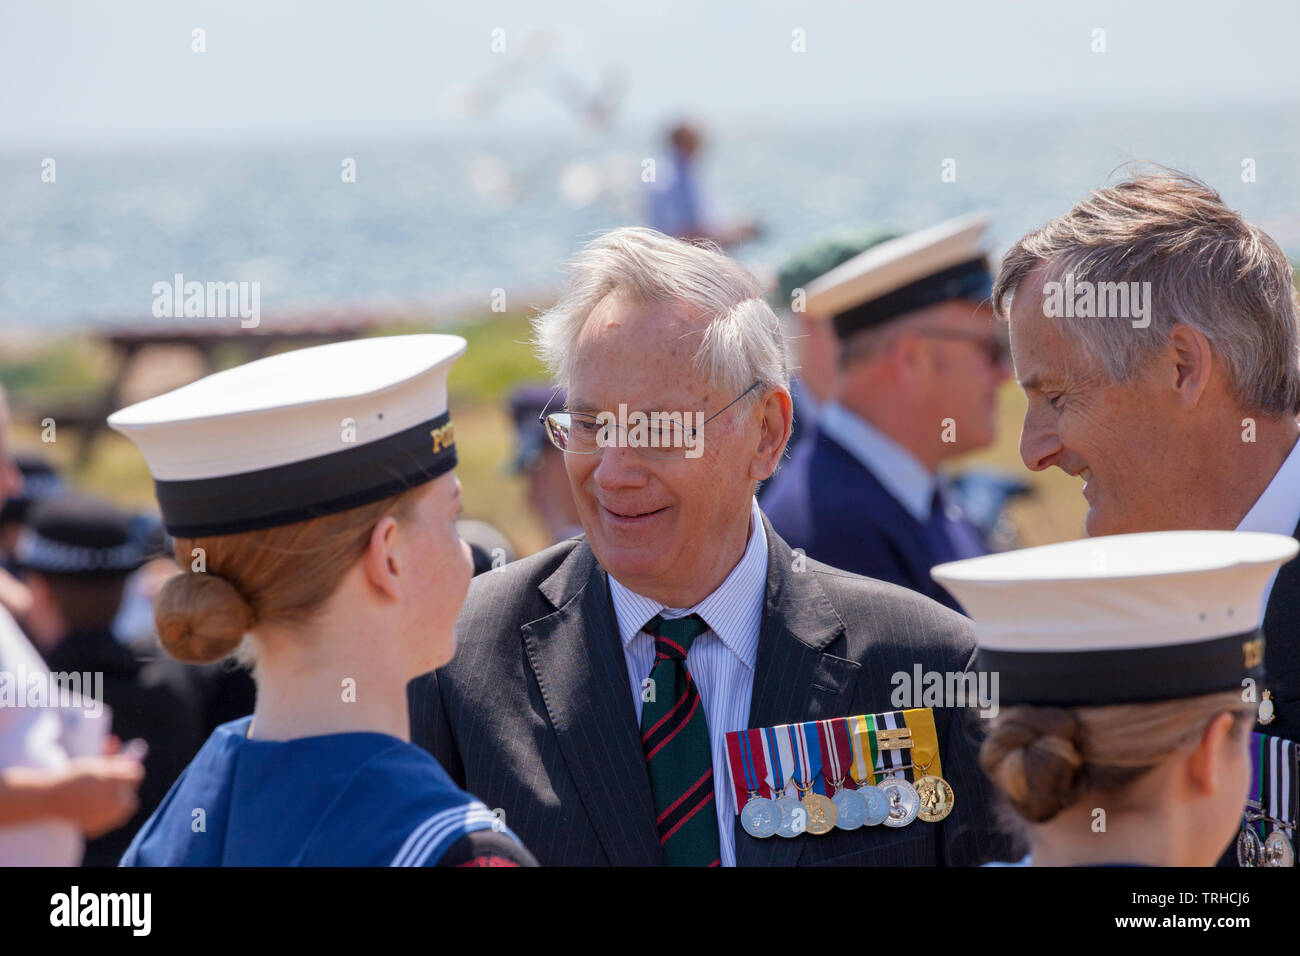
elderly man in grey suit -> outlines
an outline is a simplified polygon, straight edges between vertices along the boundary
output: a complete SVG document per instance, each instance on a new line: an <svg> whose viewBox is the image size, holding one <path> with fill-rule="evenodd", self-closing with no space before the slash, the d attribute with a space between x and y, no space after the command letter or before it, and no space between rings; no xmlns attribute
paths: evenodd
<svg viewBox="0 0 1300 956"><path fill-rule="evenodd" d="M754 277L721 253L643 229L615 229L586 246L571 263L570 282L555 307L534 320L537 346L569 400L545 419L552 439L561 449L585 534L475 579L458 625L455 661L410 685L413 739L434 754L455 780L496 809L544 865L975 864L1014 856L994 826L965 711L939 706L934 712L944 774L955 792L955 809L943 822L756 839L739 826L724 737L730 731L893 710L898 674L962 674L974 653L968 620L910 591L807 561L778 538L754 501L755 486L774 472L792 429L786 353L778 322ZM665 412L646 429L637 424L637 412Z"/></svg>

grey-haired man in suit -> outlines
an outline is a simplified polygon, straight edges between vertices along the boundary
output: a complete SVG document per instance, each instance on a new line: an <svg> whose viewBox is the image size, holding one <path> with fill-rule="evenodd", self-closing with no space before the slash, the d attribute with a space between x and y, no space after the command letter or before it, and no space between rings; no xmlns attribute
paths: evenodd
<svg viewBox="0 0 1300 956"><path fill-rule="evenodd" d="M643 229L617 229L591 242L571 262L571 281L556 306L535 320L537 346L568 396L545 427L560 446L585 534L474 580L457 628L459 651L451 664L410 684L413 740L432 752L457 782L503 813L505 820L544 865L975 864L1014 857L1010 841L996 832L965 711L935 707L943 773L956 793L955 810L942 822L757 839L738 822L724 739L728 731L895 710L896 675L963 673L974 652L969 621L913 592L805 560L776 535L754 501L755 485L772 474L788 442L792 419L786 355L779 324L752 275L718 252ZM678 413L647 428L638 427L637 412Z"/></svg>

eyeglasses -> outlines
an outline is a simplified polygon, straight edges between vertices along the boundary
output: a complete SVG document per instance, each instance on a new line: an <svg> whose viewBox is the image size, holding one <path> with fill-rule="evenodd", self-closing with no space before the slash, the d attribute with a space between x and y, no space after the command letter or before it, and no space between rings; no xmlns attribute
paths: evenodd
<svg viewBox="0 0 1300 956"><path fill-rule="evenodd" d="M995 333L991 335L979 332L939 328L912 330L914 334L923 337L952 339L971 342L981 348L985 353L988 362L992 365L999 365L1008 363L1010 359L1009 343L1004 336Z"/></svg>
<svg viewBox="0 0 1300 956"><path fill-rule="evenodd" d="M679 459L684 457L696 433L706 424L722 414L759 386L761 382L756 380L752 385L721 409L696 426L686 426L680 415L651 415L633 428L639 433L636 441L628 441L626 425L585 413L562 411L548 414L544 407L538 419L544 426L552 444L566 454L594 454L613 444L636 448L641 454L654 459ZM616 429L620 432L616 440L611 440L610 431Z"/></svg>

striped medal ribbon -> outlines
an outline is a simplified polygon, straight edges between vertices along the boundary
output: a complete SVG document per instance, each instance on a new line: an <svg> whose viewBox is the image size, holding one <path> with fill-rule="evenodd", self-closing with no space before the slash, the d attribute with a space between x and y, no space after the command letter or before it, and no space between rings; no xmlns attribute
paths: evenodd
<svg viewBox="0 0 1300 956"><path fill-rule="evenodd" d="M876 748L874 721L869 714L844 719L852 754L850 774L857 786L857 791L866 799L866 815L863 823L868 826L880 825L889 817L890 801L882 789L875 785L874 763Z"/></svg>
<svg viewBox="0 0 1300 956"><path fill-rule="evenodd" d="M837 811L831 800L817 790L823 787L821 780L823 761L819 721L809 721L795 726L793 735L796 751L796 783L801 795L801 802L807 815L806 830L815 835L822 835L829 832L835 827Z"/></svg>
<svg viewBox="0 0 1300 956"><path fill-rule="evenodd" d="M779 825L780 815L774 800L760 795L760 789L765 785L766 767L760 769L757 762L763 759L763 751L761 732L755 728L728 735L729 750L733 739L737 743L736 747L748 797L740 813L742 826L746 833L757 838L764 839L775 835ZM733 763L733 777L735 772Z"/></svg>
<svg viewBox="0 0 1300 956"><path fill-rule="evenodd" d="M777 835L786 838L796 837L803 831L806 815L795 796L785 793L790 778L788 770L793 764L789 725L763 729L763 750L766 764L770 769L768 778L779 817Z"/></svg>
<svg viewBox="0 0 1300 956"><path fill-rule="evenodd" d="M896 746L876 746L876 767L882 774L879 786L890 802L889 814L883 823L889 827L903 827L915 820L920 808L920 798L914 785L904 776L910 767L910 749ZM879 719L875 728L877 743L881 731L896 731L905 728L899 712L887 712L880 715L868 715L869 720Z"/></svg>

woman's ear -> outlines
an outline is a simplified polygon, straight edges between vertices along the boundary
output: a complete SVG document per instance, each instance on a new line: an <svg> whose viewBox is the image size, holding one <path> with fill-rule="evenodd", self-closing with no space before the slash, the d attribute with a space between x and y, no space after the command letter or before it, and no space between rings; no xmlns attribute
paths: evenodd
<svg viewBox="0 0 1300 956"><path fill-rule="evenodd" d="M396 551L398 525L393 515L385 515L376 524L372 531L362 558L362 566L366 581L377 591L392 601L401 600L400 577L402 570Z"/></svg>
<svg viewBox="0 0 1300 956"><path fill-rule="evenodd" d="M1195 748L1185 761L1187 780L1194 793L1199 796L1205 796L1213 792L1223 776L1223 768L1228 764L1231 754L1231 748L1244 746L1233 715L1227 712L1221 712L1214 717L1205 728Z"/></svg>

